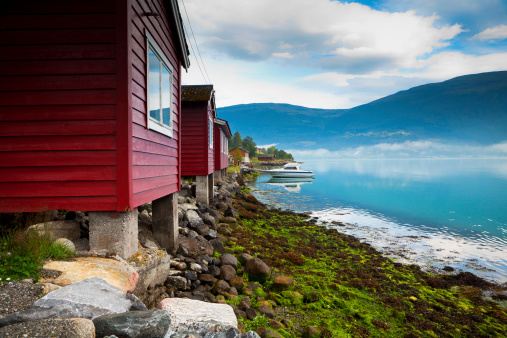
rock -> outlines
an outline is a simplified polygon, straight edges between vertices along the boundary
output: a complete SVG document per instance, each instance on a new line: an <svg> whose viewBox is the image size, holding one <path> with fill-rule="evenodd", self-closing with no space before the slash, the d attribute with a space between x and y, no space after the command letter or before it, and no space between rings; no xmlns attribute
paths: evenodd
<svg viewBox="0 0 507 338"><path fill-rule="evenodd" d="M245 285L242 277L238 276L234 276L229 280L229 284L236 289L241 292L243 290L244 286Z"/></svg>
<svg viewBox="0 0 507 338"><path fill-rule="evenodd" d="M52 283L42 283L43 287L44 287L42 292L41 295L42 296L44 296L51 292L59 289L63 287L60 286Z"/></svg>
<svg viewBox="0 0 507 338"><path fill-rule="evenodd" d="M206 239L210 241L216 239L218 235L217 231L212 229L209 229L209 230L203 233L202 236ZM213 243L212 245L214 246Z"/></svg>
<svg viewBox="0 0 507 338"><path fill-rule="evenodd" d="M55 318L51 319L37 320L15 324L0 328L0 337L62 337L85 338L91 338L95 337L95 328L92 321L90 319L80 318L74 318L64 319Z"/></svg>
<svg viewBox="0 0 507 338"><path fill-rule="evenodd" d="M166 283L175 287L179 290L188 290L189 288L189 286L185 277L177 276L168 276L166 282Z"/></svg>
<svg viewBox="0 0 507 338"><path fill-rule="evenodd" d="M230 286L226 281L222 280L218 280L213 287L212 291L218 294L224 292L228 292L230 288Z"/></svg>
<svg viewBox="0 0 507 338"><path fill-rule="evenodd" d="M224 265L220 267L220 273L219 278L224 280L226 281L230 281L231 279L232 278L236 276L236 271L232 266L228 265Z"/></svg>
<svg viewBox="0 0 507 338"><path fill-rule="evenodd" d="M284 327L282 323L278 321L273 319L269 319L268 322L269 322L269 326L273 328L282 328Z"/></svg>
<svg viewBox="0 0 507 338"><path fill-rule="evenodd" d="M282 338L284 337L275 331L270 330L266 330L259 336L262 338Z"/></svg>
<svg viewBox="0 0 507 338"><path fill-rule="evenodd" d="M247 261L248 261L253 258L252 256L246 253L241 253L238 257L238 261L243 265L245 265Z"/></svg>
<svg viewBox="0 0 507 338"><path fill-rule="evenodd" d="M220 268L214 265L212 265L208 268L208 272L214 276L214 277L218 277L220 273Z"/></svg>
<svg viewBox="0 0 507 338"><path fill-rule="evenodd" d="M202 338L202 336L200 333L196 332L182 331L184 332L179 333L175 333L170 335L170 338Z"/></svg>
<svg viewBox="0 0 507 338"><path fill-rule="evenodd" d="M220 263L223 267L224 265L228 265L232 266L236 271L238 268L238 263L237 258L230 254L222 254L220 258Z"/></svg>
<svg viewBox="0 0 507 338"><path fill-rule="evenodd" d="M239 309L243 311L247 311L245 310L251 307L250 299L247 297L245 297L240 303L238 306ZM245 301L245 298L249 300L247 301Z"/></svg>
<svg viewBox="0 0 507 338"><path fill-rule="evenodd" d="M204 335L204 338L241 338L241 332L236 328L231 328L227 330L219 332L209 332Z"/></svg>
<svg viewBox="0 0 507 338"><path fill-rule="evenodd" d="M147 311L135 311L98 317L93 320L93 324L95 325L96 335L100 337L111 335L115 335L119 337L146 337L163 338L168 330L171 323L171 320L168 312L163 310L155 309Z"/></svg>
<svg viewBox="0 0 507 338"><path fill-rule="evenodd" d="M176 332L189 331L203 332L212 331L217 332L226 330L230 328L237 328L238 324L236 317L233 310L229 305L221 304L208 303L194 300L177 298L166 298L157 305L157 308L165 310L169 312L171 319L171 330Z"/></svg>
<svg viewBox="0 0 507 338"><path fill-rule="evenodd" d="M195 204L191 203L183 203L178 205L178 209L180 209L185 213L189 210L198 210L198 208Z"/></svg>
<svg viewBox="0 0 507 338"><path fill-rule="evenodd" d="M207 255L201 255L197 257L196 260L203 263L207 265L211 264L213 262L213 258Z"/></svg>
<svg viewBox="0 0 507 338"><path fill-rule="evenodd" d="M140 212L138 215L138 230L145 229L152 231L152 217L151 217L147 214Z"/></svg>
<svg viewBox="0 0 507 338"><path fill-rule="evenodd" d="M237 222L235 217L238 217L236 216L234 216L234 217L225 215L225 216L221 221L224 223L235 223Z"/></svg>
<svg viewBox="0 0 507 338"><path fill-rule="evenodd" d="M229 294L234 298L238 296L238 292L236 288L231 286L229 290Z"/></svg>
<svg viewBox="0 0 507 338"><path fill-rule="evenodd" d="M204 225L204 223L202 219L199 215L196 210L188 210L186 213L186 219L188 222L189 223L189 227L194 228L195 228L200 225Z"/></svg>
<svg viewBox="0 0 507 338"><path fill-rule="evenodd" d="M242 334L241 338L262 338L254 331L250 331L246 332L243 336Z"/></svg>
<svg viewBox="0 0 507 338"><path fill-rule="evenodd" d="M285 290L292 286L294 283L293 279L292 278L280 275L280 276L275 277L275 278L273 281L273 287L279 290Z"/></svg>
<svg viewBox="0 0 507 338"><path fill-rule="evenodd" d="M157 285L163 285L170 270L170 256L164 250L160 250L145 248L141 248L136 254L129 258L128 262L134 265L139 276L139 278L134 293L138 294L143 293L150 288L153 288Z"/></svg>
<svg viewBox="0 0 507 338"><path fill-rule="evenodd" d="M187 267L186 263L182 262L172 261L170 261L170 267L171 267L178 270L186 270L187 268Z"/></svg>
<svg viewBox="0 0 507 338"><path fill-rule="evenodd" d="M274 318L275 315L274 310L269 307L265 306L260 306L258 310L261 315L264 315L269 318Z"/></svg>
<svg viewBox="0 0 507 338"><path fill-rule="evenodd" d="M224 216L227 217L237 218L239 215L238 211L234 208L230 206L224 211Z"/></svg>
<svg viewBox="0 0 507 338"><path fill-rule="evenodd" d="M269 277L270 273L270 269L263 261L258 258L252 258L246 263L245 268L245 272L248 273L249 279L252 280L260 281L264 281Z"/></svg>
<svg viewBox="0 0 507 338"><path fill-rule="evenodd" d="M308 326L304 328L302 337L303 336L305 338L316 338L320 337L320 335L319 331L316 327L310 326Z"/></svg>
<svg viewBox="0 0 507 338"><path fill-rule="evenodd" d="M194 228L197 233L202 236L210 231L210 229L207 225L203 224L199 224Z"/></svg>
<svg viewBox="0 0 507 338"><path fill-rule="evenodd" d="M246 315L248 319L253 320L254 318L258 316L258 312L255 309L251 308L247 308L246 310L245 308Z"/></svg>
<svg viewBox="0 0 507 338"><path fill-rule="evenodd" d="M205 224L209 225L212 229L213 228L216 226L216 222L215 218L208 213L204 213L202 218Z"/></svg>
<svg viewBox="0 0 507 338"><path fill-rule="evenodd" d="M197 272L195 271L194 271L189 270L185 271L185 278L191 281L196 281L198 279Z"/></svg>
<svg viewBox="0 0 507 338"><path fill-rule="evenodd" d="M194 258L202 254L213 255L213 247L203 236L198 236L194 238L184 237L179 238L179 248L186 253L187 256Z"/></svg>
<svg viewBox="0 0 507 338"><path fill-rule="evenodd" d="M134 267L126 263L123 263L116 260L94 257L79 257L71 261L49 261L43 265L43 269L61 271L61 275L55 278L45 277L40 278L39 282L44 283L51 282L60 286L67 286L92 277L98 277L103 279L108 283L125 292L129 291L132 292L135 290L139 277L139 275Z"/></svg>
<svg viewBox="0 0 507 338"><path fill-rule="evenodd" d="M20 322L52 318L82 318L93 319L99 316L129 311L134 306L138 307L139 303L137 297L129 295L109 284L102 278L95 277L84 280L63 288L53 291L35 302L32 307L25 311L20 312L0 318L0 327Z"/></svg>
<svg viewBox="0 0 507 338"><path fill-rule="evenodd" d="M73 252L77 251L76 250L75 244L70 240L66 238L58 238L55 242L55 244L60 244L66 247Z"/></svg>
<svg viewBox="0 0 507 338"><path fill-rule="evenodd" d="M80 226L78 221L72 220L67 220L63 221L53 221L44 223L40 223L30 226L27 230L33 230L37 231L41 234L48 233L52 240L56 240L59 238L66 238L70 240L76 240L80 238Z"/></svg>
<svg viewBox="0 0 507 338"><path fill-rule="evenodd" d="M210 240L210 243L213 247L214 251L220 253L220 254L224 254L225 252L225 248L222 241L218 239L215 238L215 239Z"/></svg>
<svg viewBox="0 0 507 338"><path fill-rule="evenodd" d="M443 269L444 271L451 272L455 270L453 267L449 266L444 266Z"/></svg>
<svg viewBox="0 0 507 338"><path fill-rule="evenodd" d="M202 274L199 276L199 280L203 283L209 284L213 284L215 281L215 279L213 275L209 274Z"/></svg>
<svg viewBox="0 0 507 338"><path fill-rule="evenodd" d="M203 268L201 264L195 263L190 263L190 269L199 273L201 273L203 270Z"/></svg>

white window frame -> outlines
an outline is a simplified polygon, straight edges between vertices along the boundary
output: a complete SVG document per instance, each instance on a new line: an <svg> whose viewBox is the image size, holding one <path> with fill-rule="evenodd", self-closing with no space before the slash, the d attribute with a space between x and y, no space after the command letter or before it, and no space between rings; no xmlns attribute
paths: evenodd
<svg viewBox="0 0 507 338"><path fill-rule="evenodd" d="M214 124L212 119L210 117L208 121L209 143L209 148L212 149L213 149L213 145L214 141L213 138L213 134Z"/></svg>
<svg viewBox="0 0 507 338"><path fill-rule="evenodd" d="M146 86L147 120L147 128L173 138L173 98L172 94L173 88L173 69L171 64L155 41L155 39L151 36L147 30L145 31L146 39L146 77L147 81ZM160 114L161 120L154 119L150 115L149 106L150 97L149 88L150 79L149 64L149 58L150 48L160 61L160 75L162 72L162 67L164 67L169 71L170 75L169 95L170 99L170 125L167 125L162 122L163 115L161 110ZM161 75L159 78L160 106L162 108L162 88Z"/></svg>

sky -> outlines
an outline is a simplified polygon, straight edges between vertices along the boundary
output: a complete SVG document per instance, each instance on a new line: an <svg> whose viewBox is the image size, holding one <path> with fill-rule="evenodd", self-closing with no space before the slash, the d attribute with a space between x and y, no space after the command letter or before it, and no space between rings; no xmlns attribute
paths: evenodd
<svg viewBox="0 0 507 338"><path fill-rule="evenodd" d="M355 1L307 0L178 0L189 44L191 65L181 82L186 85L211 83L215 86L217 107L251 103L286 103L314 108L351 108L418 85L443 81L461 75L503 70L507 70L507 0L373 0Z"/></svg>

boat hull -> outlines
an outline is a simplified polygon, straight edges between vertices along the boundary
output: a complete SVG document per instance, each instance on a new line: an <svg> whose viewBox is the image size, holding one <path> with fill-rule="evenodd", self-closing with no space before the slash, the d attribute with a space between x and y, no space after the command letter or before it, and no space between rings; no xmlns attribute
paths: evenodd
<svg viewBox="0 0 507 338"><path fill-rule="evenodd" d="M304 172L268 172L270 171L266 172L273 178L311 178L314 176L312 171Z"/></svg>

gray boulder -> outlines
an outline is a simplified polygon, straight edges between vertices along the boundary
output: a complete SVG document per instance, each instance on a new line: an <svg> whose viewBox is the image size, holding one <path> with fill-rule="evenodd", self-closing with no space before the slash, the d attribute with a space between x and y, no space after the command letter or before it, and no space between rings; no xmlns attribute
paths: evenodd
<svg viewBox="0 0 507 338"><path fill-rule="evenodd" d="M204 223L202 219L196 210L188 210L186 213L186 220L188 221L189 225L189 227L193 228L197 228L199 225L203 225Z"/></svg>
<svg viewBox="0 0 507 338"><path fill-rule="evenodd" d="M238 262L236 258L236 257L230 254L222 254L220 258L220 263L223 267L224 265L228 265L232 266L236 271L238 268Z"/></svg>
<svg viewBox="0 0 507 338"><path fill-rule="evenodd" d="M139 301L136 296L127 297L126 293L109 284L103 278L93 277L81 281L66 287L58 289L48 294L35 302L33 306L27 310L19 312L0 318L0 327L21 322L51 318L82 318L93 319L100 316L109 314L122 313L128 311L133 307L139 308Z"/></svg>
<svg viewBox="0 0 507 338"><path fill-rule="evenodd" d="M171 321L169 314L167 311L156 309L146 311L141 311L127 312L119 314L107 315L95 318L93 322L95 326L96 334L99 337L110 335L115 335L119 337L130 337L134 338L141 337L163 338L168 331Z"/></svg>
<svg viewBox="0 0 507 338"><path fill-rule="evenodd" d="M205 224L209 225L212 229L213 228L216 226L216 221L215 217L214 217L208 213L204 213L202 218Z"/></svg>
<svg viewBox="0 0 507 338"><path fill-rule="evenodd" d="M213 255L213 247L204 237L200 236L196 236L195 238L185 237L181 237L179 240L179 248L182 254L189 257L194 258L200 255L204 254L209 256Z"/></svg>
<svg viewBox="0 0 507 338"><path fill-rule="evenodd" d="M247 261L246 265L245 266L245 272L249 274L248 275L250 280L259 281L265 281L269 276L271 272L269 267L261 260L260 259L255 257Z"/></svg>

